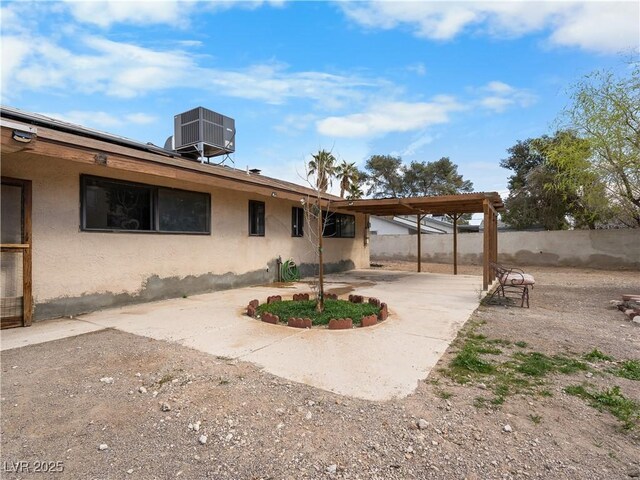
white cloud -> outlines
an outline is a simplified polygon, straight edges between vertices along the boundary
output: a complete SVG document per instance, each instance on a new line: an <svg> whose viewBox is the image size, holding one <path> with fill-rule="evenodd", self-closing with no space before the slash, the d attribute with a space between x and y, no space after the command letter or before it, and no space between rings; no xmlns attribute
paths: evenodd
<svg viewBox="0 0 640 480"><path fill-rule="evenodd" d="M71 14L77 21L105 28L124 23L144 26L152 24L168 25L177 28L185 28L190 24L190 20L204 10L209 11L220 11L236 7L248 9L255 9L266 4L275 7L281 7L285 2L281 0L266 1L250 0L214 0L210 1L186 0L117 0L113 1L79 0L65 0Z"/></svg>
<svg viewBox="0 0 640 480"><path fill-rule="evenodd" d="M392 152L389 154L396 156L407 157L411 157L417 154L423 147L432 143L436 138L436 137L428 133L423 132L402 150L397 152Z"/></svg>
<svg viewBox="0 0 640 480"><path fill-rule="evenodd" d="M131 113L118 116L102 111L88 111L73 110L65 112L42 113L42 115L74 124L76 124L91 128L104 129L116 128L129 124L147 124L155 122L158 119L155 116L140 112Z"/></svg>
<svg viewBox="0 0 640 480"><path fill-rule="evenodd" d="M505 111L508 107L513 106L527 107L535 103L537 97L526 89L519 89L500 81L492 81L483 87L477 89L481 96L478 102L480 106L498 113Z"/></svg>
<svg viewBox="0 0 640 480"><path fill-rule="evenodd" d="M66 112L42 113L42 115L70 123L92 128L112 128L121 126L123 124L122 120L113 115L103 111L80 111L75 110Z"/></svg>
<svg viewBox="0 0 640 480"><path fill-rule="evenodd" d="M420 62L409 65L407 68L407 70L418 75L418 76L422 76L426 75L427 71L426 66L422 63Z"/></svg>
<svg viewBox="0 0 640 480"><path fill-rule="evenodd" d="M141 125L149 124L153 123L159 119L156 116L141 112L137 112L139 113L134 113L128 114L124 116L125 120L129 123Z"/></svg>
<svg viewBox="0 0 640 480"><path fill-rule="evenodd" d="M189 21L189 16L194 6L194 1L157 1L149 0L147 1L71 1L67 2L71 14L77 21L96 25L104 28L116 23L127 23L143 25L156 24L165 24L177 27L185 27Z"/></svg>
<svg viewBox="0 0 640 480"><path fill-rule="evenodd" d="M366 2L340 2L342 9L349 18L365 27L387 29L402 27L410 29L416 36L437 40L449 40L466 32L497 37L522 36L529 33L550 31L549 41L554 45L575 47L600 53L615 54L630 48L638 50L640 39L640 2L629 0L616 1L584 1L580 2L562 1L551 2L523 1L500 1L488 2L478 1L456 2L396 2L388 1Z"/></svg>
<svg viewBox="0 0 640 480"><path fill-rule="evenodd" d="M409 103L405 102L388 102L375 104L368 111L344 116L334 116L318 121L316 125L318 132L325 136L340 137L369 137L394 132L404 132L424 128L431 125L449 122L449 114L464 108L454 98L447 96L437 96L430 102Z"/></svg>
<svg viewBox="0 0 640 480"><path fill-rule="evenodd" d="M258 100L273 104L281 104L293 98L313 100L324 109L332 109L362 101L366 90L382 87L388 83L381 80L313 71L293 72L284 64L259 64L236 70L225 70L200 64L200 58L183 50L157 50L95 36L78 37L73 47L65 48L51 39L23 34L3 37L2 50L3 98L9 98L21 91L38 90L89 93L100 93L117 98L132 98L154 92L177 88L202 89L221 95Z"/></svg>

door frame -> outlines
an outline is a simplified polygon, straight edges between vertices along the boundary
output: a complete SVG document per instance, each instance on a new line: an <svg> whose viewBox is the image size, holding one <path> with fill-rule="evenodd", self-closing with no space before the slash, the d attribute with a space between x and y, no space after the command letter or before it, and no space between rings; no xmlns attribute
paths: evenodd
<svg viewBox="0 0 640 480"><path fill-rule="evenodd" d="M23 260L23 313L21 322L15 323L10 322L1 328L9 328L17 326L30 326L32 323L33 301L32 296L32 181L2 176L0 179L2 185L20 186L22 191L21 206L22 228L22 242L19 244L0 244L2 251L21 251Z"/></svg>

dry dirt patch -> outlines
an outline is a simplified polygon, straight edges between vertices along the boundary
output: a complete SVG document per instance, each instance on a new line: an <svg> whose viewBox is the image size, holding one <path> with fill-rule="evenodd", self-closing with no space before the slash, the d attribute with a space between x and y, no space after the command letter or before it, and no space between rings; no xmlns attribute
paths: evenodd
<svg viewBox="0 0 640 480"><path fill-rule="evenodd" d="M587 379L584 371L546 376L544 388L552 395L510 394L499 404L478 405L477 397L494 398L490 386L475 380L461 386L439 370L448 368L461 346L452 345L430 376L407 398L385 402L372 402L345 397L271 376L252 365L211 356L184 347L110 330L2 352L1 433L3 478L198 478L261 479L340 478L384 479L519 478L624 479L639 474L640 439L638 429L624 430L618 418L589 406L585 400L563 393L567 385L588 382L598 389L618 385L627 397L640 401L640 382L612 376L603 364ZM629 323L621 312L607 308L608 300L639 287L638 272L527 268L538 282L531 296L531 309L483 306L474 314L467 328L489 340L503 340L501 360L518 350L578 356L595 348L617 359L640 358L640 328ZM8 471L17 461L64 461L64 473L57 475L14 474ZM208 436L205 445L198 442L201 435ZM526 348L514 346L516 342L526 342Z"/></svg>

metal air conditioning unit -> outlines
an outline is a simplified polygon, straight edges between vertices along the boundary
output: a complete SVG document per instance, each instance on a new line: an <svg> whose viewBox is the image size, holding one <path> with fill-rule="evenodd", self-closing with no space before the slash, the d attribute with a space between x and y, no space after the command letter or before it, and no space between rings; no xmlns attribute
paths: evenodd
<svg viewBox="0 0 640 480"><path fill-rule="evenodd" d="M235 152L235 121L231 118L201 107L193 109L174 116L174 150L186 155L192 155L196 158L203 157L207 158Z"/></svg>

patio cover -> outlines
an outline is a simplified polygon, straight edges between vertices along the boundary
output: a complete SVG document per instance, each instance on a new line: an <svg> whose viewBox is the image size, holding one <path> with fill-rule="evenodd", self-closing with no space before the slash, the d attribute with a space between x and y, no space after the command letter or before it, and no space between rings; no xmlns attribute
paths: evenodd
<svg viewBox="0 0 640 480"><path fill-rule="evenodd" d="M495 278L495 274L490 267L490 262L497 262L497 219L498 211L504 210L504 204L498 192L478 192L466 194L422 197L346 200L332 202L332 206L337 209L348 211L382 216L401 215L416 215L417 226L425 214L441 215L446 214L451 215L454 221L453 252L454 274L457 274L457 221L460 215L467 213L484 213L483 258L483 287L485 291ZM421 271L421 235L418 233L418 271Z"/></svg>

